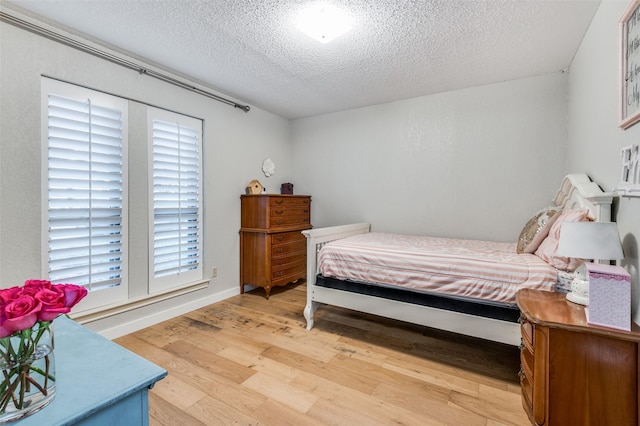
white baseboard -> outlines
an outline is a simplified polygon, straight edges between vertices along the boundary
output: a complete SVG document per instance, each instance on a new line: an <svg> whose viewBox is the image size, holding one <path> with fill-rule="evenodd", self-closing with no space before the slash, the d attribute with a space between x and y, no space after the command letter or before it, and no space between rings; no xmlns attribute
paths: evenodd
<svg viewBox="0 0 640 426"><path fill-rule="evenodd" d="M185 303L160 311L150 313L125 322L118 323L117 315L108 319L82 324L84 325L97 333L109 339L114 339L178 316L206 306L229 298L240 293L237 287L214 294L210 296ZM115 326L112 322L116 322Z"/></svg>

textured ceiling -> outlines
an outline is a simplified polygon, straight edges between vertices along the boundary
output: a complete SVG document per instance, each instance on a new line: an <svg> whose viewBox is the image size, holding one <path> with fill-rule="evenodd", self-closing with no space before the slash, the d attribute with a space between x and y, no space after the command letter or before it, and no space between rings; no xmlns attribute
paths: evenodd
<svg viewBox="0 0 640 426"><path fill-rule="evenodd" d="M37 15L72 30L106 42L119 49L195 79L237 99L290 119L304 117L440 92L554 72L568 67L601 1L521 0L333 0L329 2L343 9L353 19L353 30L329 44L321 44L296 30L293 22L297 12L311 1L287 0L6 0L2 3L9 8Z"/></svg>

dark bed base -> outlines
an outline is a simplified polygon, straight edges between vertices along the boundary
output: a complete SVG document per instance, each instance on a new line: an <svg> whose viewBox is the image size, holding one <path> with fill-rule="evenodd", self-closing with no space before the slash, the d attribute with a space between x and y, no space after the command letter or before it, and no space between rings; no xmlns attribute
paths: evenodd
<svg viewBox="0 0 640 426"><path fill-rule="evenodd" d="M403 289L377 284L366 284L353 281L345 281L316 275L316 285L324 287L362 294L388 299L446 310L510 322L518 322L520 315L517 305L506 305L483 301L478 301L448 296L437 295L409 289Z"/></svg>

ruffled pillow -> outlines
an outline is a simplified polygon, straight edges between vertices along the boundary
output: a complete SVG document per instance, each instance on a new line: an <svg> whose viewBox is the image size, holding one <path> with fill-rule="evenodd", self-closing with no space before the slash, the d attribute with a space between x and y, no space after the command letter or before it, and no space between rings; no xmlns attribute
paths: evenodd
<svg viewBox="0 0 640 426"><path fill-rule="evenodd" d="M561 209L554 205L539 210L525 225L520 234L517 244L517 253L534 253L540 244L548 234L551 227L561 213Z"/></svg>
<svg viewBox="0 0 640 426"><path fill-rule="evenodd" d="M563 222L571 222L590 221L594 220L589 215L589 209L583 209L579 210L568 210L562 211L551 227L547 236L540 244L538 248L535 252L536 255L557 269L565 271L573 271L585 260L565 257L557 255L557 251L559 243L561 226Z"/></svg>

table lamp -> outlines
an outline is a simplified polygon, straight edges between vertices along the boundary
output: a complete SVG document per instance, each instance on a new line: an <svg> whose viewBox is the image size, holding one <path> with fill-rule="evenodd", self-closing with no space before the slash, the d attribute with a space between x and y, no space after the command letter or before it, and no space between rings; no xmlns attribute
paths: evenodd
<svg viewBox="0 0 640 426"><path fill-rule="evenodd" d="M600 260L616 260L624 257L616 222L564 222L561 227L559 244L557 254L561 256L595 261ZM571 291L566 297L568 301L584 305L588 305L589 276L586 267L583 262L576 270L571 286Z"/></svg>

